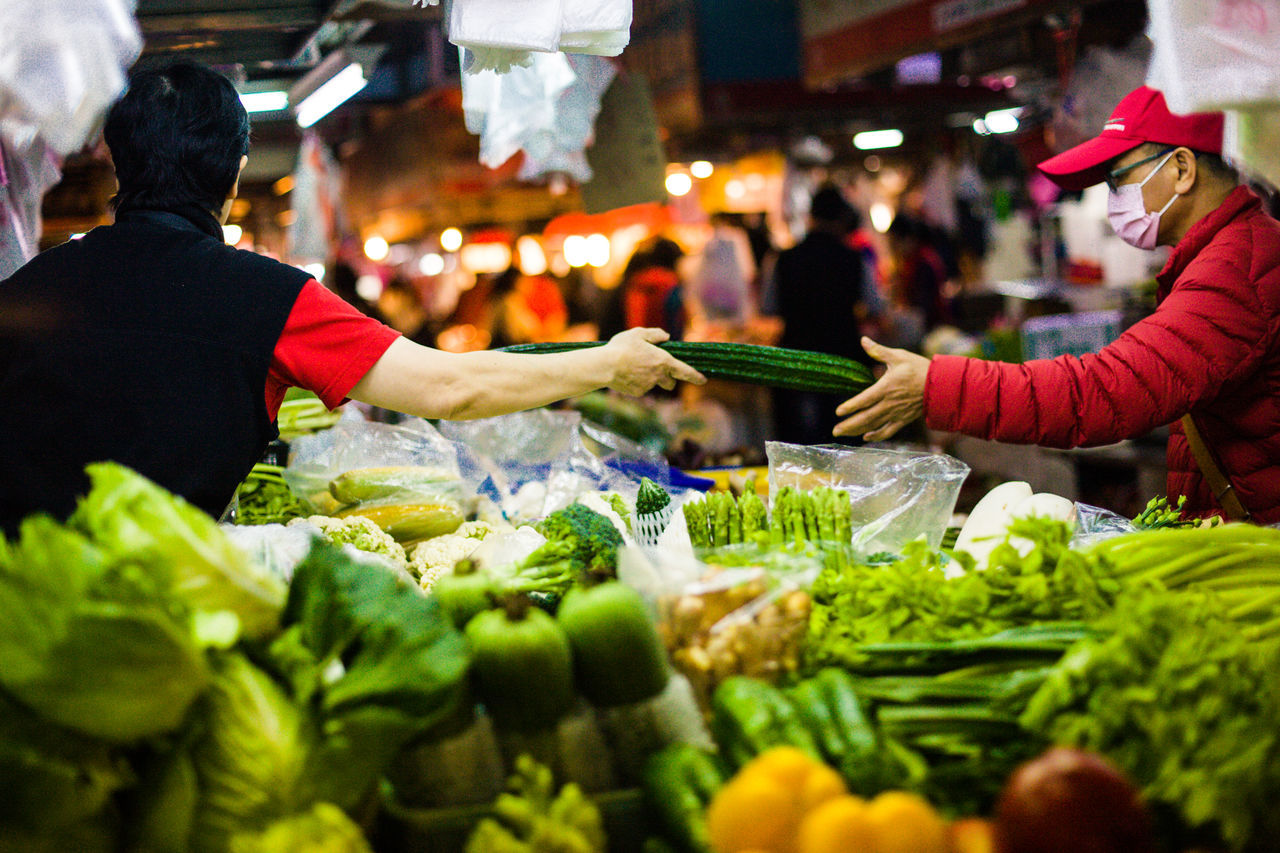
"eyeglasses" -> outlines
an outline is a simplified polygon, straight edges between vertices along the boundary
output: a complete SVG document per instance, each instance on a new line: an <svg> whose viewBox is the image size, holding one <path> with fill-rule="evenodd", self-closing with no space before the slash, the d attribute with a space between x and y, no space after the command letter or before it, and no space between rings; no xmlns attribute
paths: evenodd
<svg viewBox="0 0 1280 853"><path fill-rule="evenodd" d="M1170 147L1119 169L1109 171L1103 179L1111 193L1117 192L1119 185L1119 180L1125 175L1140 166L1165 156L1175 150L1177 147Z"/></svg>

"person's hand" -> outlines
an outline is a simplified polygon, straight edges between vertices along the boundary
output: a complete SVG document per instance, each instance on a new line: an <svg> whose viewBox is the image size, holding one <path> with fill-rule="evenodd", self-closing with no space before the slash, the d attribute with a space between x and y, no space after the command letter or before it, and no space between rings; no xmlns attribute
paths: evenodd
<svg viewBox="0 0 1280 853"><path fill-rule="evenodd" d="M833 434L837 436L852 436L863 435L867 441L878 441L888 438L923 414L924 408L924 395L929 359L906 350L885 347L864 336L861 343L869 356L885 364L887 369L875 384L838 406L835 413L845 419L834 428Z"/></svg>
<svg viewBox="0 0 1280 853"><path fill-rule="evenodd" d="M607 387L625 394L636 396L644 394L656 385L667 390L673 389L678 380L700 385L706 381L702 374L667 353L655 345L670 339L668 332L657 328L634 328L613 336L603 349L612 364L612 378Z"/></svg>

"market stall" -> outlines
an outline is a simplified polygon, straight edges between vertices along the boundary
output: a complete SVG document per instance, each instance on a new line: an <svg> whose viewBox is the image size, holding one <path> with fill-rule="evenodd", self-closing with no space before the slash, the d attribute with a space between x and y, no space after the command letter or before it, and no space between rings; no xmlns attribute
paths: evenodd
<svg viewBox="0 0 1280 853"><path fill-rule="evenodd" d="M1130 520L1010 481L989 492L965 519L951 514L968 466L944 455L771 444L768 469L731 489L692 490L653 453L566 412L535 412L465 425L295 420L285 464L255 473L222 525L118 465L94 466L92 489L67 524L32 516L5 547L0 567L3 821L2 850L373 850L980 851L1097 850L1267 850L1277 786L1276 577L1280 540L1270 528L1187 522L1161 499Z"/></svg>
<svg viewBox="0 0 1280 853"><path fill-rule="evenodd" d="M94 125L133 61L193 56L219 68L253 118L254 151L209 239L218 251L274 256L309 288L339 294L370 331L380 319L448 364L494 347L528 357L593 352L624 326L662 326L673 335L645 352L681 360L709 379L632 397L604 389L504 417L430 420L285 385L249 376L239 394L267 450L215 516L116 461L95 462L69 516L33 512L0 541L0 853L1068 853L1263 853L1280 838L1280 530L1224 518L1226 489L1167 495L1168 425L1113 443L1061 439L1053 449L927 428L919 411L892 442L806 445L775 440L775 391L851 399L885 374L880 364L779 343L786 325L773 274L783 253L818 231L812 205L823 188L842 199L838 256L861 300L835 320L912 356L966 356L966 370L1092 358L1156 310L1163 256L1126 245L1106 227L1114 187L1062 191L1033 168L1052 152L1095 137L1118 99L1147 80L1167 90L1173 110L1228 110L1220 155L1264 205L1277 177L1273 2L934 0L714 4L695 0L546 4L515 22L502 2L98 0L80 22L65 3L10 22L12 44L38 43L62 63L64 91L32 83L57 62L0 65L0 269L107 223L112 171ZM1069 390L994 397L969 421L1053 402L1120 422L1134 401L1088 399ZM0 316L0 382L39 345L45 313ZM168 378L94 388L92 340L53 389L108 404ZM1261 483L1275 467L1262 427L1232 445ZM1263 370L1225 389L1252 403L1273 398ZM163 438L186 413L178 406L137 420ZM312 98L338 79L348 86L323 112ZM219 460L166 455L195 471ZM265 340L253 363L280 360ZM180 344L155 350L191 362Z"/></svg>

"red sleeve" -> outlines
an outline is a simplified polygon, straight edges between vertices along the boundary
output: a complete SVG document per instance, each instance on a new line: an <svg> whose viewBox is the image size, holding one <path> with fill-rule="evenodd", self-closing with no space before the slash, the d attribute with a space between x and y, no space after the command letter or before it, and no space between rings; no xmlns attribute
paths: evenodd
<svg viewBox="0 0 1280 853"><path fill-rule="evenodd" d="M931 428L1013 443L1033 443L1053 447L1096 446L1142 435L1155 427L1169 423L1233 385L1248 381L1270 339L1270 315L1246 276L1221 264L1197 264L1190 266L1157 310L1096 354L1010 364L951 356L934 356L928 370L925 394L926 422Z"/></svg>
<svg viewBox="0 0 1280 853"><path fill-rule="evenodd" d="M268 413L274 420L288 387L299 387L313 391L329 409L335 408L345 402L347 394L379 359L400 334L384 324L362 313L313 279L305 284L296 300L275 348L265 390Z"/></svg>

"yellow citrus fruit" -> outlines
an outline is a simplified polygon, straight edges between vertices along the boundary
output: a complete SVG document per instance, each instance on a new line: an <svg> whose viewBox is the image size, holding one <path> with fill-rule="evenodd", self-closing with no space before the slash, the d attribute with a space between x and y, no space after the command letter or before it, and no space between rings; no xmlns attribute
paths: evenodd
<svg viewBox="0 0 1280 853"><path fill-rule="evenodd" d="M731 781L716 794L707 810L707 826L710 843L716 853L743 853L750 850L780 851L793 849L794 839L798 817L794 794L774 780L762 775L740 775Z"/></svg>
<svg viewBox="0 0 1280 853"><path fill-rule="evenodd" d="M804 780L799 794L801 811L806 812L834 798L848 793L843 779L838 772L824 764L814 763L808 775Z"/></svg>
<svg viewBox="0 0 1280 853"><path fill-rule="evenodd" d="M820 765L818 761L799 749L791 746L779 746L768 749L741 767L740 775L747 776L763 774L794 791L799 791L813 768Z"/></svg>
<svg viewBox="0 0 1280 853"><path fill-rule="evenodd" d="M875 831L867 817L868 805L864 800L852 795L844 795L827 800L808 813L801 821L798 836L798 853L868 853L874 849Z"/></svg>
<svg viewBox="0 0 1280 853"><path fill-rule="evenodd" d="M947 824L932 806L917 794L901 791L888 791L877 796L868 805L867 818L876 835L875 853L947 853L949 848Z"/></svg>

